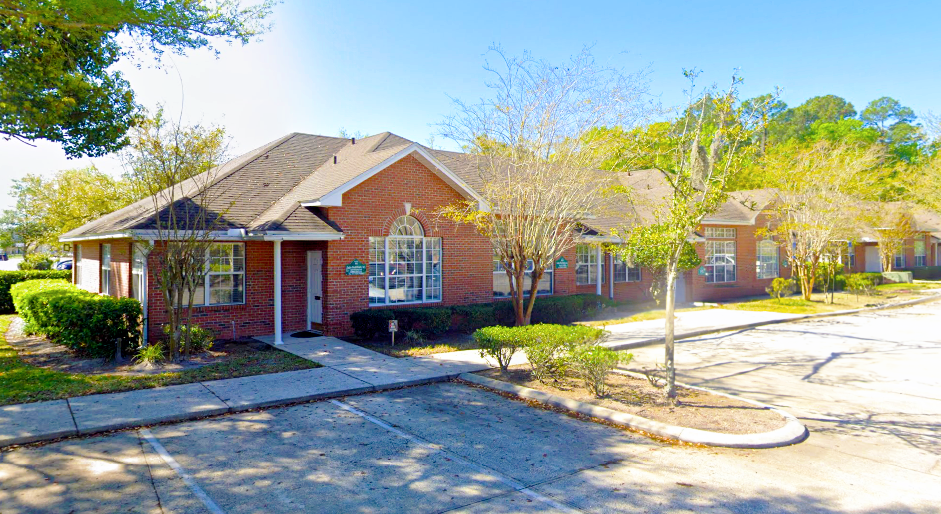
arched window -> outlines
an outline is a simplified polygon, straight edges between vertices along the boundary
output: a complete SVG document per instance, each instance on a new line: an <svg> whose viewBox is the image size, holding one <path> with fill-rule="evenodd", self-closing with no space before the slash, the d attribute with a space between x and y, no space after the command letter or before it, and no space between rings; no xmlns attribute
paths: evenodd
<svg viewBox="0 0 941 514"><path fill-rule="evenodd" d="M416 218L406 215L398 218L394 221L391 227L390 234L392 236L401 236L424 237L424 231L420 223Z"/></svg>
<svg viewBox="0 0 941 514"><path fill-rule="evenodd" d="M407 215L397 218L392 224L388 237L373 237L369 239L370 251L369 284L369 305L382 305L408 303L441 302L442 288L442 271L441 267L442 253L441 239L425 237L422 225L416 218Z"/></svg>

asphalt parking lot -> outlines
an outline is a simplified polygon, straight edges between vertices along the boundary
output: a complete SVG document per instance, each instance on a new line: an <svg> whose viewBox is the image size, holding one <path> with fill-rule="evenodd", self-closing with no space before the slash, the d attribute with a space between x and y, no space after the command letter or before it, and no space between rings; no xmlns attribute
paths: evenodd
<svg viewBox="0 0 941 514"><path fill-rule="evenodd" d="M618 429L546 410L459 383L444 383L72 440L0 452L0 512L533 512L918 512L941 512L940 415L936 371L941 353L939 306L842 319L838 324L800 323L706 339L678 346L684 378L727 390L739 386L743 395L786 405L807 421L813 432L806 443L773 450L734 450L670 445Z"/></svg>

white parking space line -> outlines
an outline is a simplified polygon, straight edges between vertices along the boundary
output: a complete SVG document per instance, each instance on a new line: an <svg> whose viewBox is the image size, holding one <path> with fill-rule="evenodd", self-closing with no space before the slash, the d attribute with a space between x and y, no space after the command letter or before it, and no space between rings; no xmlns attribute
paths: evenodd
<svg viewBox="0 0 941 514"><path fill-rule="evenodd" d="M177 474L183 481L202 502L211 513L216 514L226 514L197 483L193 477L187 473L167 451L159 441L147 428L138 430L141 435L154 449L160 456Z"/></svg>
<svg viewBox="0 0 941 514"><path fill-rule="evenodd" d="M363 418L377 425L398 436L408 440L435 452L445 452L451 460L474 469L480 473L494 476L500 481L513 489L563 512L574 513L580 512L530 489L522 483L495 470L483 466L468 460L446 449L442 446L427 442L413 435L403 431L383 421L338 400L332 399L329 402L345 410Z"/></svg>

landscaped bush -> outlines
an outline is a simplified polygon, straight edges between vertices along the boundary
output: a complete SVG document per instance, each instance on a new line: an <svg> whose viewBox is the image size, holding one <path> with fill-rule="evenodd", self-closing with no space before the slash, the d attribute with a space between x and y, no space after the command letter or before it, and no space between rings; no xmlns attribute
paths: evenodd
<svg viewBox="0 0 941 514"><path fill-rule="evenodd" d="M525 345L525 334L519 329L524 327L510 327L495 326L482 328L474 332L473 338L480 347L480 353L482 357L490 356L496 360L502 372L506 372L512 356Z"/></svg>
<svg viewBox="0 0 941 514"><path fill-rule="evenodd" d="M10 289L14 284L28 280L45 279L71 279L71 270L21 270L17 271L0 271L0 314L16 312L10 292Z"/></svg>
<svg viewBox="0 0 941 514"><path fill-rule="evenodd" d="M567 355L580 345L595 344L602 339L605 333L602 329L579 325L573 326L540 324L521 327L516 327L512 329L522 332L525 349L532 372L533 377L540 381L545 383L553 379L558 379L562 377L567 366Z"/></svg>
<svg viewBox="0 0 941 514"><path fill-rule="evenodd" d="M864 274L860 273L861 274L852 274L847 277L847 290L855 294L858 300L859 294L871 295L874 291L874 285L871 279Z"/></svg>
<svg viewBox="0 0 941 514"><path fill-rule="evenodd" d="M599 345L590 344L576 346L569 352L568 361L575 372L583 381L586 387L597 397L602 397L605 393L607 375L621 363L627 363L633 358L633 354L624 354Z"/></svg>
<svg viewBox="0 0 941 514"><path fill-rule="evenodd" d="M424 336L433 337L443 334L450 328L452 319L452 309L445 307L426 307L424 308L404 308L391 310L395 319L399 320L399 330L406 331L411 331L413 330L421 332Z"/></svg>
<svg viewBox="0 0 941 514"><path fill-rule="evenodd" d="M40 271L41 270L50 270L52 267L53 260L48 254L42 253L32 253L24 256L24 258L17 266L19 270L27 271L34 270Z"/></svg>
<svg viewBox="0 0 941 514"><path fill-rule="evenodd" d="M215 335L213 331L201 327L197 325L193 325L189 328L184 323L179 326L181 333L185 333L188 329L190 333L191 352L194 354L201 353L207 350L211 349L212 345L215 340ZM170 335L170 325L165 325L163 329L164 334L168 339ZM181 345L184 340L185 334L180 339Z"/></svg>
<svg viewBox="0 0 941 514"><path fill-rule="evenodd" d="M863 278L869 281L873 286L877 286L883 284L884 280L882 274L877 272L868 272L864 273L856 273L848 275L847 278L854 277L858 277Z"/></svg>
<svg viewBox="0 0 941 514"><path fill-rule="evenodd" d="M591 294L579 294L575 295L538 297L534 305L530 320L532 324L564 324L594 316L606 307L614 305L616 302L602 296ZM495 319L498 323L507 326L515 326L515 316L511 302L507 301L494 302Z"/></svg>
<svg viewBox="0 0 941 514"><path fill-rule="evenodd" d="M396 318L391 309L368 309L350 314L351 323L355 334L359 337L365 339L370 339L374 337L379 333L388 331L388 321Z"/></svg>
<svg viewBox="0 0 941 514"><path fill-rule="evenodd" d="M63 280L32 280L15 284L11 290L15 307L25 320L27 332L43 334L54 342L67 346L83 356L109 358L114 356L119 345L123 354L128 355L139 346L141 334L141 305L136 299L118 298L91 293L80 289Z"/></svg>
<svg viewBox="0 0 941 514"><path fill-rule="evenodd" d="M453 317L451 321L456 323L456 328L461 331L470 333L480 328L488 326L492 326L496 324L493 304L471 304L473 305L457 306L452 308Z"/></svg>
<svg viewBox="0 0 941 514"><path fill-rule="evenodd" d="M780 300L781 298L789 296L795 292L797 288L796 282L791 279L779 278L773 280L770 286L766 287L766 292L774 299Z"/></svg>
<svg viewBox="0 0 941 514"><path fill-rule="evenodd" d="M825 286L827 291L841 291L846 289L846 277L843 275L844 265L840 263L820 262L818 268L813 287L813 291L818 292L824 292ZM833 272L832 282L827 283L827 276Z"/></svg>

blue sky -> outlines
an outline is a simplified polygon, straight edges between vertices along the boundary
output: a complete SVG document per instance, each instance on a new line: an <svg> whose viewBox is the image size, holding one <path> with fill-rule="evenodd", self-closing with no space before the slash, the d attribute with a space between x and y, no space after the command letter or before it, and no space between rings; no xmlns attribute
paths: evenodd
<svg viewBox="0 0 941 514"><path fill-rule="evenodd" d="M293 131L336 135L340 128L370 134L388 130L425 144L443 116L454 111L449 96L472 100L486 94L483 64L488 46L499 43L511 56L525 51L557 63L590 44L598 61L634 71L649 66L651 91L669 106L682 103L682 67L704 70L700 82L726 84L734 67L742 69L744 98L782 87L786 103L794 106L815 95L836 94L847 98L860 110L872 99L889 94L919 113L941 112L941 31L937 30L941 2L602 2L391 2L330 2L287 0L274 11L272 32L248 46L223 47L219 60L204 50L164 60L165 69L153 69L148 59L121 65L144 106L166 105L167 112L190 122L223 124L232 138L231 152L236 155ZM13 204L7 193L12 180L28 173L47 173L92 162L111 173L121 172L113 158L66 160L57 145L41 143L35 149L14 141L0 141L0 209ZM439 136L435 145L449 147Z"/></svg>

